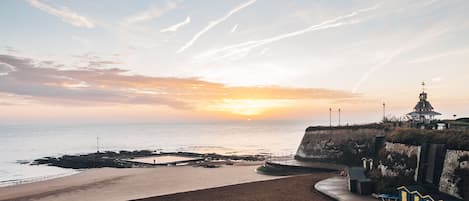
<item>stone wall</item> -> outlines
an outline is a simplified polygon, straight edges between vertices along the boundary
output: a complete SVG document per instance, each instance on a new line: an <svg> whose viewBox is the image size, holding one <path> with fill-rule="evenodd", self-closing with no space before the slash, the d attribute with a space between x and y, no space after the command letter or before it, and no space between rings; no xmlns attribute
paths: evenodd
<svg viewBox="0 0 469 201"><path fill-rule="evenodd" d="M461 199L469 199L468 191L469 191L468 181L469 165L469 151L451 150L447 150L442 173L440 181L439 190L446 193Z"/></svg>
<svg viewBox="0 0 469 201"><path fill-rule="evenodd" d="M404 144L396 143L386 142L384 148L380 152L378 157L379 161L378 169L382 176L391 177L399 176L403 176L407 177L409 176L413 177L414 181L417 181L418 172L418 168L421 150L421 146L408 145Z"/></svg>
<svg viewBox="0 0 469 201"><path fill-rule="evenodd" d="M318 128L308 129L305 134L296 153L295 158L299 160L308 161L313 161L336 162L349 165L359 165L362 157L368 157L373 154L375 147L375 137L384 135L384 129L374 128L355 128L339 127L337 128L326 128L322 129Z"/></svg>

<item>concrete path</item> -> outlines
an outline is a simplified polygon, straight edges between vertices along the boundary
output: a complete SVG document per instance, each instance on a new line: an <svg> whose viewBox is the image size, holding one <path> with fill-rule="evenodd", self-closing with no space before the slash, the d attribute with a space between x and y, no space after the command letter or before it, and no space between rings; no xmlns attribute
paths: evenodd
<svg viewBox="0 0 469 201"><path fill-rule="evenodd" d="M308 170L342 170L346 168L346 166L332 163L314 162L299 161L294 159L290 159L286 160L270 160L265 163L267 164L276 167L292 168Z"/></svg>
<svg viewBox="0 0 469 201"><path fill-rule="evenodd" d="M319 182L314 186L315 189L322 193L323 193L332 198L339 201L376 201L378 200L370 196L362 196L349 192L347 188L347 182L346 177L331 177L333 178L326 179Z"/></svg>

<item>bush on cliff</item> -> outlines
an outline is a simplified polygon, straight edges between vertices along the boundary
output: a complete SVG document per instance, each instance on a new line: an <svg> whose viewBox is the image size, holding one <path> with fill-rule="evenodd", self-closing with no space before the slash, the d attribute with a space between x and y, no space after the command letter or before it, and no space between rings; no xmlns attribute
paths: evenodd
<svg viewBox="0 0 469 201"><path fill-rule="evenodd" d="M328 126L311 126L309 127L304 131L309 132L313 131L332 130L340 130L347 129L351 130L366 129L387 129L387 127L385 125L376 123L372 123L370 124L353 125L335 126L332 127Z"/></svg>
<svg viewBox="0 0 469 201"><path fill-rule="evenodd" d="M389 133L386 137L387 141L395 143L399 143L411 145L420 145L424 143L445 144L447 149L465 150L469 150L469 131L455 130L425 130L419 129L401 128L397 128Z"/></svg>

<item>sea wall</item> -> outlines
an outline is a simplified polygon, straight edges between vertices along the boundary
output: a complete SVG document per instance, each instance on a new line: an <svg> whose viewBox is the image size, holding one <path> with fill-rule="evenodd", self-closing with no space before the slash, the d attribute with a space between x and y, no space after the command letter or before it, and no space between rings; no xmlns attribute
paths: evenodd
<svg viewBox="0 0 469 201"><path fill-rule="evenodd" d="M307 129L303 138L297 150L295 157L297 160L306 161L335 162L350 165L359 165L362 157L367 157L374 154L376 151L376 137L384 135L384 128L371 128L361 126L363 127L335 127L331 128L327 127L311 127Z"/></svg>
<svg viewBox="0 0 469 201"><path fill-rule="evenodd" d="M439 188L440 191L462 199L469 199L469 155L469 151L453 150L447 150L444 162L443 170L441 176Z"/></svg>
<svg viewBox="0 0 469 201"><path fill-rule="evenodd" d="M375 191L382 193L395 193L395 189L400 186L420 184L464 200L469 200L469 131L453 130L449 129L444 131L386 127L375 124L345 127L308 127L295 155L296 160L334 163L352 166L362 166L361 158L373 159L373 168L368 175L375 183Z"/></svg>
<svg viewBox="0 0 469 201"><path fill-rule="evenodd" d="M411 177L416 181L418 175L419 163L421 152L421 146L409 145L405 144L397 143L386 142L384 147L380 152L378 157L379 161L378 169L382 176L389 177L394 177L398 176Z"/></svg>

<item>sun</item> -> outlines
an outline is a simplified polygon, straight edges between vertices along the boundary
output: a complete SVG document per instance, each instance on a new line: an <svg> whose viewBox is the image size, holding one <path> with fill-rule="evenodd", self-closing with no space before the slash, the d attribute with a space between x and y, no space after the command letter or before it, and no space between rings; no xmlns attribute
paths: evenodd
<svg viewBox="0 0 469 201"><path fill-rule="evenodd" d="M275 109L285 107L291 104L289 100L265 99L224 99L213 104L206 106L206 110L222 112L243 116L249 117L258 116ZM248 118L248 122L249 120L252 118Z"/></svg>

